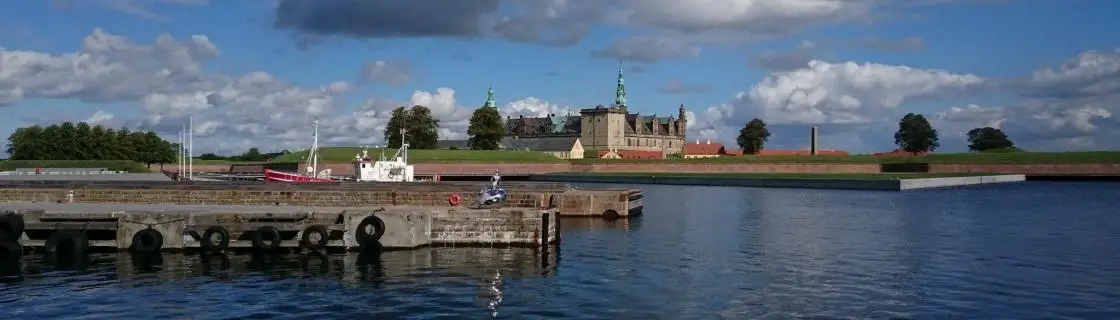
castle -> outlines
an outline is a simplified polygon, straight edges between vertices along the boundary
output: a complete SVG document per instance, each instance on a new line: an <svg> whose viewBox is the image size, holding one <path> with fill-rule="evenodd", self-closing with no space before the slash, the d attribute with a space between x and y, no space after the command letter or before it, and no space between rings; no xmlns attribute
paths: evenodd
<svg viewBox="0 0 1120 320"><path fill-rule="evenodd" d="M559 115L551 114L546 117L532 118L521 117L517 118L506 117L507 140L547 139L556 138L577 138L583 149L588 152L585 157L597 157L596 152L612 150L658 151L664 156L681 153L686 140L685 133L686 129L685 108L683 104L680 105L677 117L658 117L654 115L643 116L636 113L629 114L622 67L619 67L614 105L607 107L600 105L593 108L581 109L578 115ZM490 89L486 106L493 106L493 91Z"/></svg>

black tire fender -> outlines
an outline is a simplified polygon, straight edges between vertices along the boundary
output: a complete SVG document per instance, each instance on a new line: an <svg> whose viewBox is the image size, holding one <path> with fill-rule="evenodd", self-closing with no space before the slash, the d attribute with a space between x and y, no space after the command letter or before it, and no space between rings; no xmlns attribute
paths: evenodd
<svg viewBox="0 0 1120 320"><path fill-rule="evenodd" d="M321 250L327 247L328 243L329 231L324 225L313 225L304 229L302 233L301 241L306 248L313 250ZM319 234L319 241L312 241L311 238L312 234Z"/></svg>
<svg viewBox="0 0 1120 320"><path fill-rule="evenodd" d="M144 229L137 232L133 235L131 245L133 250L140 253L155 253L160 251L164 242L163 235L160 231L150 228Z"/></svg>
<svg viewBox="0 0 1120 320"><path fill-rule="evenodd" d="M211 226L205 230L201 238L201 246L204 250L211 251L221 251L229 247L230 237L228 230L226 228L219 226ZM215 234L220 235L221 239L216 243L213 242L213 237Z"/></svg>
<svg viewBox="0 0 1120 320"><path fill-rule="evenodd" d="M384 235L386 227L384 221L378 217L372 215L365 218L360 222L355 231L355 238L360 246L367 247L373 244L379 243L380 238ZM373 227L373 233L369 233L365 230L369 227Z"/></svg>
<svg viewBox="0 0 1120 320"><path fill-rule="evenodd" d="M88 251L88 238L83 231L68 229L54 231L46 240L44 246L44 252L48 254L57 254L60 246L69 242L73 249L74 253L82 253Z"/></svg>
<svg viewBox="0 0 1120 320"><path fill-rule="evenodd" d="M18 241L21 237L24 231L25 226L23 216L14 214L15 213L8 213L0 214L0 241Z"/></svg>
<svg viewBox="0 0 1120 320"><path fill-rule="evenodd" d="M263 226L258 229L253 234L252 240L254 248L271 251L279 248L281 240L279 230L272 226Z"/></svg>

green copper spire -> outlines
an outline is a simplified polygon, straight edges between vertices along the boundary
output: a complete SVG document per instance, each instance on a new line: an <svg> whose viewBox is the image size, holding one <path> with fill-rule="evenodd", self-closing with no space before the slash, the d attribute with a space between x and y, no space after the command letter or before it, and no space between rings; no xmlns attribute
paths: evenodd
<svg viewBox="0 0 1120 320"><path fill-rule="evenodd" d="M492 86L488 89L487 99L485 105L485 107L489 107L496 108L496 105L494 99L494 92Z"/></svg>
<svg viewBox="0 0 1120 320"><path fill-rule="evenodd" d="M627 106L625 86L624 82L623 67L620 61L618 73L616 93L615 103L614 101L615 106L623 107Z"/></svg>

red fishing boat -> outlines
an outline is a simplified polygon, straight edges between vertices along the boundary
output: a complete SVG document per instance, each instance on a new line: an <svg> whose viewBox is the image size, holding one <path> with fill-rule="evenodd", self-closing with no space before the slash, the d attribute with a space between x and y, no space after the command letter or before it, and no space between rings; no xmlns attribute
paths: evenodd
<svg viewBox="0 0 1120 320"><path fill-rule="evenodd" d="M318 132L319 122L315 121L313 125L313 143L308 153L306 167L307 174L301 174L297 172L285 172L267 169L264 170L264 177L266 181L279 182L302 183L326 183L337 182L331 175L331 171L328 169L316 173L316 169L319 162L318 145Z"/></svg>

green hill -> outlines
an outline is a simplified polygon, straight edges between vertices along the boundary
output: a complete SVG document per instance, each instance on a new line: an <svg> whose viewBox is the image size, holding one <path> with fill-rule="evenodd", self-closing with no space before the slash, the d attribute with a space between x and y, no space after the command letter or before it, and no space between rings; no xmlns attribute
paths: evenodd
<svg viewBox="0 0 1120 320"><path fill-rule="evenodd" d="M566 161L545 153L524 151L457 150L432 150L410 149L409 154L409 163L442 163L453 162L466 163L470 162L483 163L521 162L528 163L562 163ZM320 155L320 161L328 163L345 163L353 161L354 157L362 151L362 147L324 147L319 149ZM301 150L274 158L271 162L303 162L308 150ZM381 155L382 149L369 148L369 153L371 158L377 159ZM397 149L385 149L385 157L391 157Z"/></svg>

